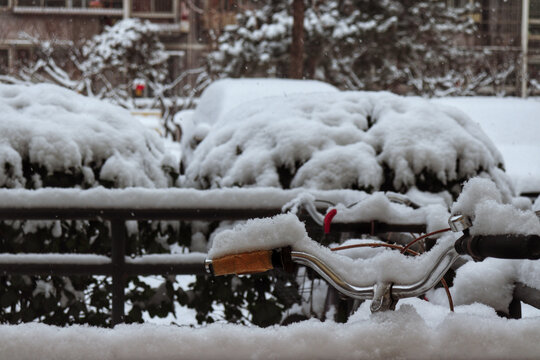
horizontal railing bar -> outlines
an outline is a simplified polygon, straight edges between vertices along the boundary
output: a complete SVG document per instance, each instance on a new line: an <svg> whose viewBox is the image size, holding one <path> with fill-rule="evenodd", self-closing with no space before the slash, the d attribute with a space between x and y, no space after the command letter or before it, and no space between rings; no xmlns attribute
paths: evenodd
<svg viewBox="0 0 540 360"><path fill-rule="evenodd" d="M0 273L7 274L32 275L56 275L60 276L79 275L102 275L111 276L113 273L113 264L84 264L72 263L52 264L24 262L18 263L8 263L0 264ZM122 272L128 276L143 275L201 275L206 273L205 267L203 262L199 263L159 264L133 264L127 263L123 265Z"/></svg>
<svg viewBox="0 0 540 360"><path fill-rule="evenodd" d="M237 220L253 218L274 216L281 213L281 208L269 209L192 209L181 208L153 209L103 209L81 208L11 208L13 209L0 208L0 220L109 220L113 219L130 220L218 220Z"/></svg>
<svg viewBox="0 0 540 360"><path fill-rule="evenodd" d="M167 220L188 221L199 220L203 221L242 220L253 218L271 217L282 213L281 208L245 209L188 209L184 208L148 209L103 209L81 208L26 208L4 209L0 208L0 220L128 220ZM376 221L368 222L340 223L336 221L332 223L331 231L344 232L371 233L373 229L375 233L390 232L405 232L422 233L426 231L426 224L389 224ZM301 216L301 220L308 220L309 216Z"/></svg>
<svg viewBox="0 0 540 360"><path fill-rule="evenodd" d="M390 224L374 221L373 223L369 222L347 223L340 223L336 222L331 224L331 232L349 232L366 234L375 233L397 232L420 233L426 233L426 224Z"/></svg>
<svg viewBox="0 0 540 360"><path fill-rule="evenodd" d="M8 263L0 264L0 273L7 274L32 275L56 275L60 276L79 275L112 275L113 267L112 263L108 264L87 264L67 263L57 264L35 263L26 263L21 261L17 263Z"/></svg>
<svg viewBox="0 0 540 360"><path fill-rule="evenodd" d="M177 264L130 264L128 263L124 265L124 270L127 275L197 275L202 275L207 273L205 267L204 262L199 263Z"/></svg>

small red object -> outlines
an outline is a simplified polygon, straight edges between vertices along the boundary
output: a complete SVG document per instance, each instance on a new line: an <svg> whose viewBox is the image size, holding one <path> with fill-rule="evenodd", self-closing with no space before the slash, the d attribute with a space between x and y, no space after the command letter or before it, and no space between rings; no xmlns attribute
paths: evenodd
<svg viewBox="0 0 540 360"><path fill-rule="evenodd" d="M331 209L326 215L324 219L324 230L325 234L331 233L330 232L330 228L332 220L335 216L337 214L337 210L335 209Z"/></svg>
<svg viewBox="0 0 540 360"><path fill-rule="evenodd" d="M135 87L135 95L139 97L143 95L143 92L145 88L145 85L143 84L137 84Z"/></svg>

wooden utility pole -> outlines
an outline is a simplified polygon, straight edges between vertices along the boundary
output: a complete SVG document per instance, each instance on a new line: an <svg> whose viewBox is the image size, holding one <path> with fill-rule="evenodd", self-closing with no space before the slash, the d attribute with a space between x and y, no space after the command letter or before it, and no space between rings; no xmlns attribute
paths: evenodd
<svg viewBox="0 0 540 360"><path fill-rule="evenodd" d="M304 10L305 12L304 0L293 0L293 20L292 39L290 55L289 77L295 79L302 79L303 75L303 66L304 44Z"/></svg>

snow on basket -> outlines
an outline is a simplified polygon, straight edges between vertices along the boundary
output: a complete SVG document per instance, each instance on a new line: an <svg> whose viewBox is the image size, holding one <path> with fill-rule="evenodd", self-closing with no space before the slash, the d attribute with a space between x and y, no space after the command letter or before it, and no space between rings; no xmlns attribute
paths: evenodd
<svg viewBox="0 0 540 360"><path fill-rule="evenodd" d="M120 187L138 186L151 187L167 187L171 181L163 167L177 171L177 164L173 157L165 153L162 141L157 135L145 128L124 109L101 101L83 96L69 90L51 84L25 85L8 85L0 84L0 187L20 187L35 188L51 186L82 186L87 187L99 184ZM59 174L66 174L67 182L61 183Z"/></svg>
<svg viewBox="0 0 540 360"><path fill-rule="evenodd" d="M195 150L187 166L185 181L187 185L203 188L242 186L302 187L328 189L337 188L356 188L370 191L381 190L405 191L414 186L432 192L448 189L479 173L499 174L498 167L502 167L502 156L478 126L457 109L435 104L421 98L407 98L387 93L355 92L327 92L271 97L247 102L229 111L208 129L208 133Z"/></svg>

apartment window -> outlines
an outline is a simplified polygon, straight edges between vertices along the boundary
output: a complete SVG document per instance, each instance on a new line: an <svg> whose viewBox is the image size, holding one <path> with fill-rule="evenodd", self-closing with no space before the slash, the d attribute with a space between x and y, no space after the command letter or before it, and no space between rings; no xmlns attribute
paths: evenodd
<svg viewBox="0 0 540 360"><path fill-rule="evenodd" d="M529 8L530 14L530 18L533 19L540 19L540 0L531 0L530 3L530 10Z"/></svg>
<svg viewBox="0 0 540 360"><path fill-rule="evenodd" d="M104 7L107 8L115 8L119 9L123 8L123 1L121 0L104 0Z"/></svg>
<svg viewBox="0 0 540 360"><path fill-rule="evenodd" d="M35 7L39 6L43 6L41 0L18 0L18 1L17 5L22 6L31 6Z"/></svg>
<svg viewBox="0 0 540 360"><path fill-rule="evenodd" d="M8 49L0 49L0 74L7 74L9 70L9 54Z"/></svg>
<svg viewBox="0 0 540 360"><path fill-rule="evenodd" d="M218 11L223 12L237 11L238 9L238 1L236 0L211 0L209 4L210 8Z"/></svg>
<svg viewBox="0 0 540 360"><path fill-rule="evenodd" d="M172 12L172 1L170 0L154 0L154 7L155 5L154 11L157 12Z"/></svg>
<svg viewBox="0 0 540 360"><path fill-rule="evenodd" d="M24 48L22 49L16 49L15 56L15 61L17 66L19 67L23 67L29 65L31 60L31 50L29 49Z"/></svg>
<svg viewBox="0 0 540 360"><path fill-rule="evenodd" d="M8 7L9 5L9 0L0 0L0 7Z"/></svg>
<svg viewBox="0 0 540 360"><path fill-rule="evenodd" d="M90 8L92 7L121 9L123 6L123 0L17 0L17 6L41 7L76 8ZM0 0L0 1L10 1L8 0Z"/></svg>
<svg viewBox="0 0 540 360"><path fill-rule="evenodd" d="M44 5L47 7L66 7L66 1L64 0L44 0Z"/></svg>
<svg viewBox="0 0 540 360"><path fill-rule="evenodd" d="M146 12L148 13L152 12L161 13L172 13L173 9L172 8L172 0L133 0L133 12L140 13Z"/></svg>

